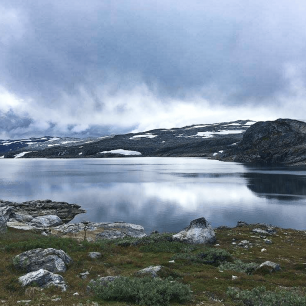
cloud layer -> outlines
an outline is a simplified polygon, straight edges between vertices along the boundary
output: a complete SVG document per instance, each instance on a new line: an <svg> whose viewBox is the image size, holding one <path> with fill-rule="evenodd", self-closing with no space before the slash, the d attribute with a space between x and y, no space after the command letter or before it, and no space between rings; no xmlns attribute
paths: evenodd
<svg viewBox="0 0 306 306"><path fill-rule="evenodd" d="M203 1L160 0L148 1L91 0L87 2L67 0L63 1L38 1L3 0L0 5L0 111L2 115L2 136L14 137L22 133L33 136L47 132L59 134L101 134L153 128L178 126L186 124L246 119L274 119L278 117L291 117L301 119L301 113L305 112L306 48L306 4L302 1L272 0L268 2L263 0L243 2L237 0Z"/></svg>

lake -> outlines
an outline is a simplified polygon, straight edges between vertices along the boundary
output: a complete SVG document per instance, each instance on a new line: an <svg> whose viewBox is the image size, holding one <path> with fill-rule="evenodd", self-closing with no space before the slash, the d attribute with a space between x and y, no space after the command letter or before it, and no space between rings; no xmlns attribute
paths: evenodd
<svg viewBox="0 0 306 306"><path fill-rule="evenodd" d="M143 225L147 233L155 230L162 231L178 231L188 225L191 220L203 216L215 227L222 225L235 226L239 219L251 223L263 222L286 228L306 229L306 168L266 167L257 167L197 158L137 158L87 159L0 159L0 199L20 202L28 200L47 199L79 204L88 212L76 217L73 221L87 220L96 222L109 221L124 221Z"/></svg>

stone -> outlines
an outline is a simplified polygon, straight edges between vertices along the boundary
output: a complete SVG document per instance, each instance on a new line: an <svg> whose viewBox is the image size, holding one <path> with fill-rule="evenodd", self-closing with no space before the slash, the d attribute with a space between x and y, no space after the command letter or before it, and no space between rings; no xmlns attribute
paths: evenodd
<svg viewBox="0 0 306 306"><path fill-rule="evenodd" d="M36 217L32 219L30 224L33 226L40 228L47 227L52 227L60 225L63 223L61 219L56 215L44 215L46 216L42 216Z"/></svg>
<svg viewBox="0 0 306 306"><path fill-rule="evenodd" d="M269 261L265 261L267 262L262 263L258 268L257 270L265 267L266 269L267 267L270 271L271 272L277 271L281 270L281 268L279 264Z"/></svg>
<svg viewBox="0 0 306 306"><path fill-rule="evenodd" d="M82 279L86 279L87 277L90 273L87 271L86 272L80 273L79 272L79 277Z"/></svg>
<svg viewBox="0 0 306 306"><path fill-rule="evenodd" d="M212 243L216 240L214 231L210 224L207 222L205 218L200 218L192 221L188 227L182 231L174 235L172 239L195 244L201 244Z"/></svg>
<svg viewBox="0 0 306 306"><path fill-rule="evenodd" d="M13 208L15 214L19 214L28 215L35 217L47 215L56 215L65 223L69 222L77 215L85 212L79 205L75 204L70 204L66 202L56 202L49 200L40 200L28 201L20 203L13 202L0 200L0 208L7 206Z"/></svg>
<svg viewBox="0 0 306 306"><path fill-rule="evenodd" d="M141 270L140 270L135 274L140 275L145 275L153 277L153 278L158 277L158 273L162 268L162 266L158 265L160 266L150 266Z"/></svg>
<svg viewBox="0 0 306 306"><path fill-rule="evenodd" d="M7 223L10 217L10 216L13 212L13 208L8 206L3 206L5 207L0 207L0 234L6 233L7 229Z"/></svg>
<svg viewBox="0 0 306 306"><path fill-rule="evenodd" d="M38 271L31 272L26 274L26 275L19 277L19 282L20 282L22 286L34 285L34 284L38 286L38 287L47 288L52 286L59 287L62 291L66 291L67 290L67 286L62 276L43 269L39 269Z"/></svg>
<svg viewBox="0 0 306 306"><path fill-rule="evenodd" d="M87 292L91 291L92 289L98 286L106 286L110 283L114 281L121 276L107 276L105 277L101 277L95 280L91 280L88 285L87 288Z"/></svg>
<svg viewBox="0 0 306 306"><path fill-rule="evenodd" d="M33 217L33 216L26 214L15 213L13 216L13 217L16 221L25 223L30 222L32 221Z"/></svg>
<svg viewBox="0 0 306 306"><path fill-rule="evenodd" d="M248 249L251 245L251 243L247 240L242 240L239 244L238 242L238 246Z"/></svg>
<svg viewBox="0 0 306 306"><path fill-rule="evenodd" d="M99 223L89 222L84 223L80 222L80 223L69 224L65 224L55 227L50 230L53 235L58 235L76 239L80 240L84 240L85 234L85 228L86 230L86 241L92 241L104 239L114 239L128 237L141 238L146 236L144 229L141 225L132 224L123 222L103 222Z"/></svg>
<svg viewBox="0 0 306 306"><path fill-rule="evenodd" d="M4 217L0 215L0 234L2 234L6 233L7 229L7 222L5 218L6 217Z"/></svg>
<svg viewBox="0 0 306 306"><path fill-rule="evenodd" d="M273 235L277 232L273 229L275 228L270 227L266 227L266 229L256 228L252 230L252 232L257 234L264 235Z"/></svg>
<svg viewBox="0 0 306 306"><path fill-rule="evenodd" d="M236 227L244 227L249 226L249 224L243 221L238 221Z"/></svg>
<svg viewBox="0 0 306 306"><path fill-rule="evenodd" d="M13 259L13 263L15 267L24 270L28 272L36 271L40 269L47 270L51 272L64 272L67 270L67 266L72 263L72 259L62 250L50 248L45 249L40 248L27 251L18 255Z"/></svg>
<svg viewBox="0 0 306 306"><path fill-rule="evenodd" d="M102 254L99 252L89 252L88 255L90 258L95 259L101 258Z"/></svg>

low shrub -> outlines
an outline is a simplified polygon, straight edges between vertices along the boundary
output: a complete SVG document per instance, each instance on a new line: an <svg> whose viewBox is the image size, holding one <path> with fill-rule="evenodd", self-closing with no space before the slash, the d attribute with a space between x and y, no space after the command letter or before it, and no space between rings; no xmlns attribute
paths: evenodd
<svg viewBox="0 0 306 306"><path fill-rule="evenodd" d="M240 290L236 288L229 288L227 291L228 296L237 301L241 301L244 305L251 306L302 306L306 305L306 296L302 294L296 290L291 291L282 289L278 289L275 291L267 291L265 287L261 286L262 287L257 287L251 290Z"/></svg>
<svg viewBox="0 0 306 306"><path fill-rule="evenodd" d="M226 262L222 263L219 267L220 270L230 270L238 272L242 272L244 273L251 274L257 269L259 265L258 264L253 262L245 263L240 260L236 260L233 262Z"/></svg>
<svg viewBox="0 0 306 306"><path fill-rule="evenodd" d="M226 261L230 261L232 260L232 256L226 250L222 249L207 248L204 252L194 254L194 253L177 254L172 258L175 259L180 259L198 263L208 264L217 266L221 264L222 262Z"/></svg>
<svg viewBox="0 0 306 306"><path fill-rule="evenodd" d="M190 287L188 286L172 280L173 278L163 279L147 277L143 278L134 278L120 277L105 285L100 285L92 287L93 292L97 298L107 301L119 301L135 303L139 305L154 306L160 306L169 305L170 302L176 302L180 303L189 301L191 298L191 294Z"/></svg>

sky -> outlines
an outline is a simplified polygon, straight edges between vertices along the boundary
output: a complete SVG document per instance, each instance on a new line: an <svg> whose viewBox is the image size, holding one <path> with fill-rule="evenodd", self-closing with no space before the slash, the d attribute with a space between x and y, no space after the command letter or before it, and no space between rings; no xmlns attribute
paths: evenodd
<svg viewBox="0 0 306 306"><path fill-rule="evenodd" d="M61 0L0 0L0 139L41 136L97 136L158 128L168 128L196 124L231 121L240 119L269 120L280 118L306 119L306 2L302 0L246 0L183 0L91 0L85 1Z"/></svg>

